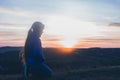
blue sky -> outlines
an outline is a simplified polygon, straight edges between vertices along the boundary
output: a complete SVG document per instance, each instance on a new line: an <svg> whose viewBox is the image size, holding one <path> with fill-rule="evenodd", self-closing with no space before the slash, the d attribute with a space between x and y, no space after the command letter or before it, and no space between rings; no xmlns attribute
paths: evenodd
<svg viewBox="0 0 120 80"><path fill-rule="evenodd" d="M76 41L76 44L79 45L89 43L88 47L115 47L120 47L120 37L120 4L120 0L0 0L0 36L1 43L0 41L0 46L11 45L9 46L15 45L19 46L19 45L23 47L27 32L31 25L34 21L39 21L43 22L46 26L46 28L45 33L44 33L42 38L43 40L44 46L51 46L57 44L62 41L66 41L70 43L73 41ZM93 45L90 45L94 42L97 42ZM77 29L72 28L73 25ZM72 41L68 40L68 39L72 39ZM66 39L66 37L70 37L68 38ZM71 31L74 30L75 32ZM65 34L60 34L63 33Z"/></svg>

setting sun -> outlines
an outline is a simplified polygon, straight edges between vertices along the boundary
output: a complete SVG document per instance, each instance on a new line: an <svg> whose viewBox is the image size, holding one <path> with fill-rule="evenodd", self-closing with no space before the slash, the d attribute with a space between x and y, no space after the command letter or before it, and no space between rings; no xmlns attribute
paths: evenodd
<svg viewBox="0 0 120 80"><path fill-rule="evenodd" d="M60 40L60 45L61 43L63 47L68 48L73 48L77 43L77 41L75 40L62 40L61 42Z"/></svg>
<svg viewBox="0 0 120 80"><path fill-rule="evenodd" d="M61 15L56 15L49 17L49 18L46 22L46 30L45 30L47 34L55 34L55 35L60 37L60 39L59 39L57 44L63 45L61 46L67 48L72 48L76 46L76 45L80 43L77 43L83 40L88 37L93 37L100 34L100 31L101 29L92 23L91 22L87 22L81 21L75 18L71 18L67 16Z"/></svg>

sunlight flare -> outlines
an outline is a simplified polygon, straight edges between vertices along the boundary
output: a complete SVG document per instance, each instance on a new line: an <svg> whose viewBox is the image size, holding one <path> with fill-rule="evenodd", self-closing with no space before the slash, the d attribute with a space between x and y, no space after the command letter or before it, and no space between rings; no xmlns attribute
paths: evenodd
<svg viewBox="0 0 120 80"><path fill-rule="evenodd" d="M64 40L60 41L60 44L64 45L62 46L68 48L72 48L77 44L77 40Z"/></svg>
<svg viewBox="0 0 120 80"><path fill-rule="evenodd" d="M75 45L80 43L78 43L79 41L77 40L81 40L87 37L93 37L100 34L100 28L95 25L94 23L90 22L85 22L80 20L76 18L69 17L67 16L57 15L55 16L56 15L49 17L46 23L47 28L46 29L46 33L49 34L54 34L60 36L61 36L62 40L60 40L58 44L59 44L59 43L65 47L69 47L67 48L75 46Z"/></svg>

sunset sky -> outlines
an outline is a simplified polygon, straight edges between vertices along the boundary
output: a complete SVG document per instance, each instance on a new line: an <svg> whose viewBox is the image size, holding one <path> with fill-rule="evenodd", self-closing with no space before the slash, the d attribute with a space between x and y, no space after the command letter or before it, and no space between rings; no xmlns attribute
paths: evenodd
<svg viewBox="0 0 120 80"><path fill-rule="evenodd" d="M0 46L24 46L24 44L27 34L28 31L34 21L39 21L45 24L45 29L41 39L42 39L43 47L94 47L120 47L120 0L0 0Z"/></svg>

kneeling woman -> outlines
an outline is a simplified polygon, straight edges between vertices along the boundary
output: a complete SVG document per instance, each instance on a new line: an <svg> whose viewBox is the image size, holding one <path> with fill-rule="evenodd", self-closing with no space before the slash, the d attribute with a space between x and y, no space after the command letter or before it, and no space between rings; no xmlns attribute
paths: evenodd
<svg viewBox="0 0 120 80"><path fill-rule="evenodd" d="M34 77L38 78L51 77L52 71L48 66L44 64L44 59L45 61L44 55L42 50L41 41L39 38L40 38L43 32L44 26L41 22L34 22L31 27L29 31L28 32L27 38L25 44L24 49L24 51L22 55L23 60L22 58L24 64L26 64L29 69L29 71L32 75Z"/></svg>

